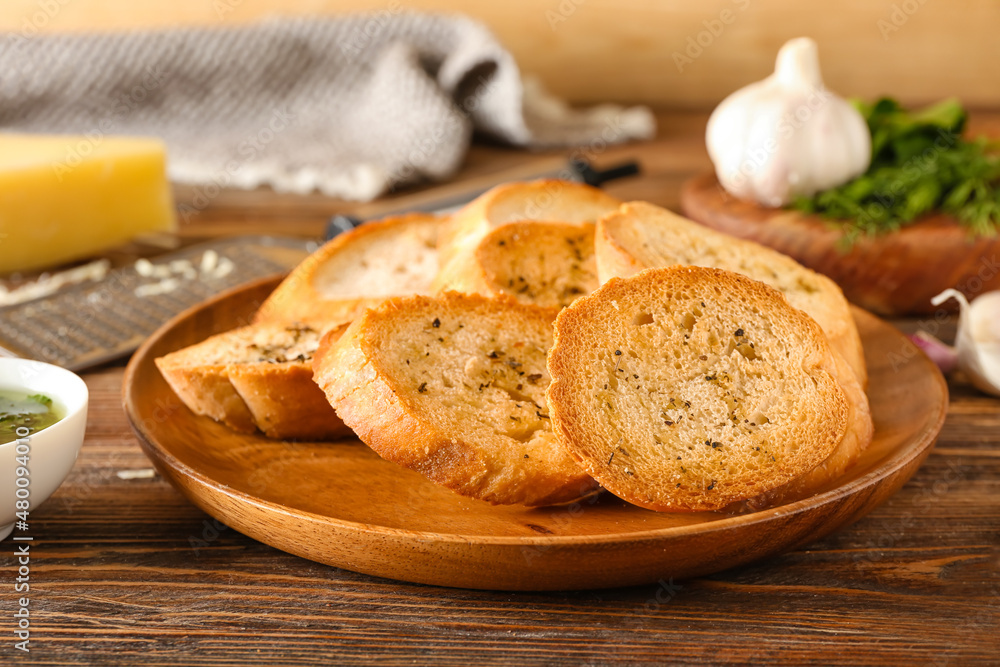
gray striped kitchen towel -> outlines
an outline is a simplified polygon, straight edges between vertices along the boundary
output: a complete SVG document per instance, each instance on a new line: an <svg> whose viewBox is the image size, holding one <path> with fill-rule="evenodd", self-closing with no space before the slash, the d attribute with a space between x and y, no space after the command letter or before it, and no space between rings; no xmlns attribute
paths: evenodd
<svg viewBox="0 0 1000 667"><path fill-rule="evenodd" d="M180 182L251 188L267 183L279 191L308 192L316 189L333 196L365 201L401 184L447 178L459 167L475 131L523 147L607 144L652 136L655 128L649 109L609 105L574 111L522 77L514 59L481 24L462 16L418 14L387 10L376 14L316 19L275 19L247 26L220 29L190 28L106 34L5 35L0 43L0 131L84 134L88 138L73 150L82 152L106 135L156 135L168 142L171 178Z"/></svg>

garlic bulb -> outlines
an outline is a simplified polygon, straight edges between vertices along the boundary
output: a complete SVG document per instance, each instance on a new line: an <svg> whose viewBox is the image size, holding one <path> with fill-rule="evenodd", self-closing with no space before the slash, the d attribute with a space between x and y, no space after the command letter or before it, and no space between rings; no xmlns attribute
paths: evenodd
<svg viewBox="0 0 1000 667"><path fill-rule="evenodd" d="M786 43L778 53L774 74L732 93L716 108L709 119L706 136L708 151L721 184L732 195L757 201L768 206L783 206L797 196L810 196L819 191L839 186L864 172L871 160L871 136L865 120L853 106L824 87L820 71L816 43L808 38L797 38Z"/></svg>
<svg viewBox="0 0 1000 667"><path fill-rule="evenodd" d="M932 305L939 305L952 297L960 302L960 312L955 347L958 359L958 365L965 373L976 387L982 391L1000 397L1000 290L981 295L970 304L962 293L954 289L948 289L931 299Z"/></svg>

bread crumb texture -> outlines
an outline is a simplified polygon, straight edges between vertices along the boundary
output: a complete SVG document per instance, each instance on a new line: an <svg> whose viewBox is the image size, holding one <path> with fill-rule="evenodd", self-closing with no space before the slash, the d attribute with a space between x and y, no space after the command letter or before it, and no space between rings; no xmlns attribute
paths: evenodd
<svg viewBox="0 0 1000 667"><path fill-rule="evenodd" d="M317 269L312 279L314 288L323 298L333 300L367 299L426 292L438 268L437 253L437 234L440 223L438 219L428 216L409 216L376 223L365 223L371 226L364 234L351 232L353 243L341 242L345 252L331 253Z"/></svg>
<svg viewBox="0 0 1000 667"><path fill-rule="evenodd" d="M590 293L598 287L597 269L594 254L594 225L589 223L577 224L522 222L505 224L489 233L475 250L475 258L484 273L489 293L509 295L520 302L549 307L565 307L581 296Z"/></svg>
<svg viewBox="0 0 1000 667"><path fill-rule="evenodd" d="M279 322L298 321L309 322L322 328L351 321L368 307L373 306L390 296L429 292L431 284L438 270L437 236L447 219L425 214L408 214L365 223L330 240L309 256L295 268L261 306L254 318L255 322Z"/></svg>
<svg viewBox="0 0 1000 667"><path fill-rule="evenodd" d="M416 470L459 493L499 504L543 505L571 501L592 490L595 484L555 440L544 394L550 381L545 359L552 342L553 311L475 295L448 293L436 298L417 296L391 299L356 321L329 351L321 350L315 365L317 379L341 417L371 447L384 458Z"/></svg>
<svg viewBox="0 0 1000 667"><path fill-rule="evenodd" d="M838 350L849 363L863 386L867 380L867 372L859 334L851 316L848 303L840 289L832 280L799 264L791 258L759 244L713 231L665 209L643 202L630 202L600 221L596 240L598 272L602 282L614 277L628 277L643 269L684 265L716 268L739 273L762 282L782 292L791 305L804 311L820 325L834 349Z"/></svg>
<svg viewBox="0 0 1000 667"><path fill-rule="evenodd" d="M629 279L615 278L562 312L556 322L556 343L547 362L553 381L547 396L559 441L607 489L628 501L650 509L681 511L714 510L755 497L801 476L823 462L840 442L848 425L848 404L835 376L835 365L829 345L819 326L769 286L728 271L694 267L651 268Z"/></svg>

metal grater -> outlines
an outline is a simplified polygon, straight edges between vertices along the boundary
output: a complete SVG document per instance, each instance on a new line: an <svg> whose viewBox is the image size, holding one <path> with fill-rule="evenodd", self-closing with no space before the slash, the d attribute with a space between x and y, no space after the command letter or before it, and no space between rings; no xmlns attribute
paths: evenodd
<svg viewBox="0 0 1000 667"><path fill-rule="evenodd" d="M186 260L198 268L204 253L214 250L220 263L225 258L232 262L232 269L227 275L206 275L200 272L197 278L179 279L175 288L166 293L137 296L135 289L160 279L143 276L132 266L114 270L101 280L65 288L55 294L23 303L0 308L0 355L37 359L77 371L126 356L132 352L163 323L183 310L225 290L259 278L289 271L317 246L314 242L298 239L262 236L243 236L217 240L192 246L149 259L156 266Z"/></svg>

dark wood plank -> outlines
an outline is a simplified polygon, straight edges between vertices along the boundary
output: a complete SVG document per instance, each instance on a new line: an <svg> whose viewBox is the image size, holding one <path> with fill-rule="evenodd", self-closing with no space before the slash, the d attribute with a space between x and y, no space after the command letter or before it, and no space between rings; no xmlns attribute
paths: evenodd
<svg viewBox="0 0 1000 667"><path fill-rule="evenodd" d="M1000 629L1000 416L996 402L953 383L957 413L950 417L935 451L906 488L861 522L805 549L761 563L697 580L618 590L549 594L501 594L409 585L322 566L266 547L218 524L189 505L162 479L124 481L115 472L149 465L130 437L117 399L120 368L110 368L88 376L95 407L87 442L69 482L32 517L35 531L33 585L38 620L34 657L40 664L87 663L96 653L124 663L141 660L145 664L312 664L321 660L365 662L377 655L384 664L430 661L442 664L572 663L583 664L661 662L665 659L741 663L776 659L823 664L900 663L962 664L995 661L996 630Z"/></svg>

